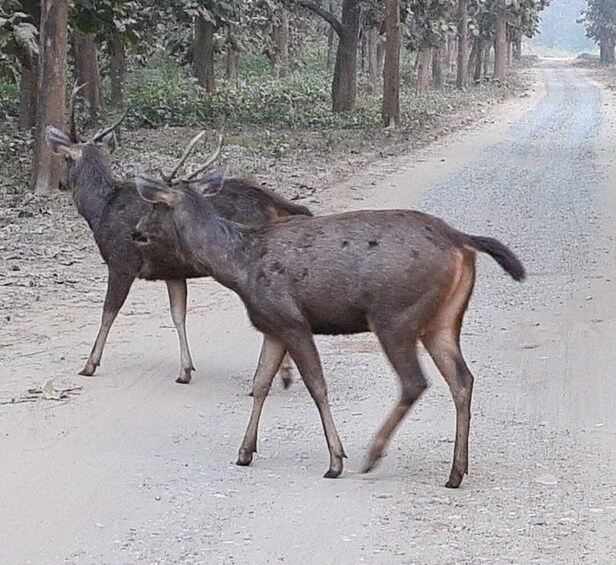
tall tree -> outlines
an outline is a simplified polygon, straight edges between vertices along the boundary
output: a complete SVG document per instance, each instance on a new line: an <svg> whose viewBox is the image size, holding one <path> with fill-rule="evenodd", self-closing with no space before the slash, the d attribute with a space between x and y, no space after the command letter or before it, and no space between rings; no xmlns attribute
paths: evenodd
<svg viewBox="0 0 616 565"><path fill-rule="evenodd" d="M65 94L67 71L66 57L67 51L68 0L41 0L39 90L37 112L37 131L35 157L35 193L48 193L58 187L63 172L63 159L52 154L44 139L45 126L52 125L62 129L65 125Z"/></svg>
<svg viewBox="0 0 616 565"><path fill-rule="evenodd" d="M433 60L433 51L444 46L448 37L454 33L456 28L455 21L456 17L455 11L458 4L457 0L408 0L411 13L408 28L409 43L411 48L418 51L418 65L417 94L421 95L428 91L430 84L430 72Z"/></svg>
<svg viewBox="0 0 616 565"><path fill-rule="evenodd" d="M39 47L38 27L40 14L40 8L36 2L23 0L20 4L17 0L10 0L0 8L0 55L4 55L7 61L11 60L15 63L10 66L14 77L19 77L20 87L20 98L19 125L20 129L29 129L35 126L36 120L36 106L38 87L38 69Z"/></svg>
<svg viewBox="0 0 616 565"><path fill-rule="evenodd" d="M457 62L457 66L456 87L460 90L465 89L468 72L468 0L458 0L458 12L457 43L458 47Z"/></svg>
<svg viewBox="0 0 616 565"><path fill-rule="evenodd" d="M215 51L214 33L215 27L214 21L207 12L203 11L195 16L193 44L193 66L198 83L208 92L213 92L215 88L214 61Z"/></svg>
<svg viewBox="0 0 616 565"><path fill-rule="evenodd" d="M507 9L506 0L498 0L495 7L496 13L495 48L494 78L498 80L504 80L506 74L507 64Z"/></svg>
<svg viewBox="0 0 616 565"><path fill-rule="evenodd" d="M400 121L400 103L399 99L400 87L400 9L399 0L386 0L385 32L386 36L385 59L383 74L383 95L382 114L384 126L398 126Z"/></svg>
<svg viewBox="0 0 616 565"><path fill-rule="evenodd" d="M75 70L76 78L79 83L84 85L80 92L83 97L87 102L91 113L94 116L98 115L103 106L102 83L100 68L98 62L98 52L95 33L85 33L77 28L74 35L74 41L73 45L74 49Z"/></svg>
<svg viewBox="0 0 616 565"><path fill-rule="evenodd" d="M289 54L290 14L286 7L282 6L277 11L275 24L273 30L273 36L275 48L275 61L280 70L281 76L287 76L289 69Z"/></svg>
<svg viewBox="0 0 616 565"><path fill-rule="evenodd" d="M353 110L355 108L357 93L357 55L361 13L360 0L343 0L341 18L339 19L331 12L311 0L288 0L292 6L294 4L308 9L322 18L329 24L338 37L338 41L332 86L332 111L336 112Z"/></svg>
<svg viewBox="0 0 616 565"><path fill-rule="evenodd" d="M588 0L588 4L582 15L582 21L585 25L587 37L597 42L600 48L600 61L604 64L612 64L615 60L616 32L616 0Z"/></svg>

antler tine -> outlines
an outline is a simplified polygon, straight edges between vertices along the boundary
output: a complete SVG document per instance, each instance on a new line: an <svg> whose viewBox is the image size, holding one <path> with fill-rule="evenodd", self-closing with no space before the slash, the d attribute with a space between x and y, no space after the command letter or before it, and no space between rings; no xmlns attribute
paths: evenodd
<svg viewBox="0 0 616 565"><path fill-rule="evenodd" d="M218 138L218 143L217 147L203 165L183 178L184 181L188 182L194 179L198 175L204 171L212 164L217 160L221 152L223 146L224 140L224 132L220 130Z"/></svg>
<svg viewBox="0 0 616 565"><path fill-rule="evenodd" d="M203 130L195 136L190 142L186 148L179 161L169 175L165 175L161 170L160 172L161 176L166 183L170 184L177 174L180 169L184 164L197 143L205 136L207 132L206 130Z"/></svg>
<svg viewBox="0 0 616 565"><path fill-rule="evenodd" d="M94 143L101 140L108 134L116 129L122 122L126 117L128 113L129 109L126 109L120 118L110 126L102 129L95 133L93 137L89 141L90 143Z"/></svg>
<svg viewBox="0 0 616 565"><path fill-rule="evenodd" d="M87 82L86 82L78 86L78 80L75 81L70 98L69 105L69 129L70 127L69 135L72 141L76 143L80 141L77 131L75 118L76 98L78 93L86 86Z"/></svg>

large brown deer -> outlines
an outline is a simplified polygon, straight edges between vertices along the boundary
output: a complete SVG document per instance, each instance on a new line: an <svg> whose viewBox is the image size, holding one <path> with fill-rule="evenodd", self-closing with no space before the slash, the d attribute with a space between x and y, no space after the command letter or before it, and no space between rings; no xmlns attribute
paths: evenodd
<svg viewBox="0 0 616 565"><path fill-rule="evenodd" d="M516 281L526 277L522 264L507 247L495 239L468 235L456 230L438 218L420 212L404 210L362 211L312 218L292 218L255 228L239 226L217 215L212 201L184 188L171 188L153 179L138 176L136 183L141 196L155 206L136 228L144 247L156 236L157 225L171 217L175 227L176 243L196 272L206 272L240 296L255 327L262 332L269 346L262 351L253 383L253 409L237 461L238 465L249 465L256 450L258 425L263 404L286 352L290 353L319 411L330 455L330 465L325 477L334 479L342 473L345 454L331 414L319 355L312 335L317 334L351 334L369 331L375 332L385 353L400 378L401 390L400 400L378 432L370 448L364 471L369 471L378 463L394 431L427 386L418 358L417 345L421 340L451 389L457 413L455 446L452 469L446 486L457 488L468 469L468 439L473 378L459 348L461 324L474 286L476 251L489 253Z"/></svg>
<svg viewBox="0 0 616 565"><path fill-rule="evenodd" d="M176 383L189 383L194 368L186 335L186 313L187 291L186 278L209 276L201 270L197 272L186 259L183 250L177 247L168 232L173 225L161 223L157 228L156 243L145 248L135 245L133 231L139 220L151 210L152 206L139 197L134 182L116 178L110 169L103 146L113 142L113 133L121 120L97 133L87 141L79 141L76 131L73 108L71 110L70 136L53 127L46 128L46 139L55 152L65 156L68 161L67 181L78 211L84 217L91 229L102 257L108 268L107 288L100 328L87 362L80 374L88 376L93 375L100 362L109 331L126 299L135 279L164 280L167 286L172 318L179 336L181 364ZM247 180L235 178L224 179L220 174L201 175L220 154L222 138L213 154L199 168L180 179L174 178L196 144L203 136L203 131L192 140L172 173L164 177L167 184L206 194L215 191L208 200L218 213L232 221L255 226L288 215L312 215L306 207L292 203L271 191ZM282 371L285 387L291 382L290 366L287 359Z"/></svg>

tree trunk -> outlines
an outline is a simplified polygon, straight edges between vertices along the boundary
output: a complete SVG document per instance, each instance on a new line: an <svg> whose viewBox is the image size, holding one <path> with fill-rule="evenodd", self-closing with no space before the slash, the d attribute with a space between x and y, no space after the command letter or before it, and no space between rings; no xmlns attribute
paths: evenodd
<svg viewBox="0 0 616 565"><path fill-rule="evenodd" d="M479 60L481 65L482 60L479 54L479 40L477 36L473 41L468 60L468 74L470 75L475 67L477 60Z"/></svg>
<svg viewBox="0 0 616 565"><path fill-rule="evenodd" d="M521 59L522 55L522 40L517 38L514 42L513 47L514 47L513 54L513 58L515 61L519 61Z"/></svg>
<svg viewBox="0 0 616 565"><path fill-rule="evenodd" d="M328 38L327 61L327 67L330 68L333 66L334 60L334 47L336 35L334 30L331 26L328 30ZM336 4L335 0L330 0L329 5L329 10L331 14L335 14Z"/></svg>
<svg viewBox="0 0 616 565"><path fill-rule="evenodd" d="M609 65L614 64L615 58L615 40L610 38L606 40L605 55L605 63Z"/></svg>
<svg viewBox="0 0 616 565"><path fill-rule="evenodd" d="M497 8L496 30L495 45L495 53L494 76L495 80L504 80L506 75L507 61L507 33L506 10L505 0L499 0L499 4Z"/></svg>
<svg viewBox="0 0 616 565"><path fill-rule="evenodd" d="M384 34L378 36L376 47L377 51L376 57L377 69L377 75L382 76L383 74L385 57L386 45L386 38Z"/></svg>
<svg viewBox="0 0 616 565"><path fill-rule="evenodd" d="M484 49L483 60L483 73L484 77L488 77L490 73L490 57L492 49L493 44L492 42L488 42Z"/></svg>
<svg viewBox="0 0 616 565"><path fill-rule="evenodd" d="M399 0L386 0L385 33L386 33L385 60L383 76L383 90L382 111L383 123L385 127L393 126L396 127L400 124L400 103L399 99L400 87L400 15ZM377 34L379 30L375 30Z"/></svg>
<svg viewBox="0 0 616 565"><path fill-rule="evenodd" d="M21 64L20 81L20 103L18 127L23 130L31 129L36 126L36 121L38 86L39 60L38 53L33 50L27 49L23 49L17 55ZM30 16L31 22L38 30L40 25L40 2L37 0L21 0L20 4L21 10Z"/></svg>
<svg viewBox="0 0 616 565"><path fill-rule="evenodd" d="M457 72L457 65L456 63L458 54L457 51L456 39L453 37L448 37L447 42L447 59L448 71L451 73Z"/></svg>
<svg viewBox="0 0 616 565"><path fill-rule="evenodd" d="M124 44L119 34L114 34L109 43L110 69L111 95L111 102L115 107L124 105L124 89L126 66L126 52Z"/></svg>
<svg viewBox="0 0 616 565"><path fill-rule="evenodd" d="M37 95L38 89L38 65L31 69L22 67L20 79L20 101L19 124L19 129L26 130L33 128L36 124Z"/></svg>
<svg viewBox="0 0 616 565"><path fill-rule="evenodd" d="M214 42L214 24L208 21L203 16L196 16L193 43L193 63L194 73L197 79L198 84L210 93L215 91L214 60L214 53L215 49Z"/></svg>
<svg viewBox="0 0 616 565"><path fill-rule="evenodd" d="M339 42L336 57L332 87L332 112L350 111L354 109L356 102L357 86L356 82L357 74L357 58L358 36L361 11L358 0L344 0L342 8L342 24L339 35Z"/></svg>
<svg viewBox="0 0 616 565"><path fill-rule="evenodd" d="M439 90L443 88L444 84L443 67L443 48L444 47L440 46L433 49L432 70L432 76L434 87Z"/></svg>
<svg viewBox="0 0 616 565"><path fill-rule="evenodd" d="M229 45L227 53L226 62L226 78L237 85L238 77L238 67L239 63L240 53L233 45Z"/></svg>
<svg viewBox="0 0 616 565"><path fill-rule="evenodd" d="M459 0L458 5L458 65L457 72L456 87L460 90L465 89L468 72L468 0Z"/></svg>
<svg viewBox="0 0 616 565"><path fill-rule="evenodd" d="M276 52L276 63L279 67L281 76L287 76L289 69L289 22L290 18L289 11L283 7L280 10L280 20L274 29L274 40Z"/></svg>
<svg viewBox="0 0 616 565"><path fill-rule="evenodd" d="M481 81L482 69L484 54L485 41L479 38L476 38L475 42L477 46L476 59L474 63L474 69L473 78L475 83L479 83Z"/></svg>
<svg viewBox="0 0 616 565"><path fill-rule="evenodd" d="M68 16L68 0L42 0L41 4L39 92L37 104L37 130L34 165L34 187L36 193L48 193L57 188L62 175L64 162L61 157L53 155L45 141L45 127L51 125L63 129L66 123L65 108L67 65L66 61Z"/></svg>
<svg viewBox="0 0 616 565"><path fill-rule="evenodd" d="M366 31L367 37L367 50L368 72L368 81L369 93L373 94L376 90L378 79L377 43L379 39L379 31L377 27L371 27Z"/></svg>
<svg viewBox="0 0 616 565"><path fill-rule="evenodd" d="M425 44L421 46L418 57L418 68L417 91L417 95L422 95L428 92L430 84L430 72L432 56L432 46Z"/></svg>
<svg viewBox="0 0 616 565"><path fill-rule="evenodd" d="M606 45L606 41L602 38L599 42L600 56L600 63L602 64L606 64L606 52L607 54Z"/></svg>
<svg viewBox="0 0 616 565"><path fill-rule="evenodd" d="M91 115L94 117L102 110L102 84L98 62L97 53L97 45L93 34L85 34L77 30L75 34L74 54L75 58L75 67L76 77L79 84L86 84L81 91L81 95L87 102L89 106Z"/></svg>

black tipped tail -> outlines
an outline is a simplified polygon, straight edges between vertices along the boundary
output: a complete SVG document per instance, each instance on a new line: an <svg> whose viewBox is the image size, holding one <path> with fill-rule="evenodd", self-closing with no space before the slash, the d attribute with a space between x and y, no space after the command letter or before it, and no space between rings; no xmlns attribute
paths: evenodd
<svg viewBox="0 0 616 565"><path fill-rule="evenodd" d="M509 248L494 238L478 236L467 236L469 245L478 251L486 253L493 257L500 266L516 281L523 281L526 277L526 272L521 262Z"/></svg>

